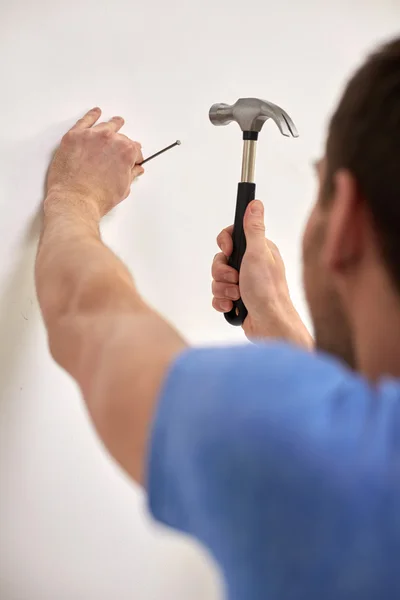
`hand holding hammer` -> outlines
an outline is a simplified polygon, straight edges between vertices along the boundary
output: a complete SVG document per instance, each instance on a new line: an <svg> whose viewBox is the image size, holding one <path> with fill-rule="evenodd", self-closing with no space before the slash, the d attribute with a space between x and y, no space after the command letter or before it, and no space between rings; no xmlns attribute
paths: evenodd
<svg viewBox="0 0 400 600"><path fill-rule="evenodd" d="M242 172L241 181L238 187L236 209L233 233L233 251L228 263L239 272L246 249L246 240L243 227L243 220L248 204L255 199L256 186L254 181L255 171L256 147L259 134L265 122L270 118L274 120L282 135L289 137L298 137L296 127L287 113L276 105L266 101L254 98L238 99L234 105L216 104L211 107L209 115L212 123L217 126L227 125L234 121L238 123L243 133L244 144L243 149ZM247 316L247 310L242 300L240 299L234 302L233 309L224 316L231 325L239 326L243 324Z"/></svg>

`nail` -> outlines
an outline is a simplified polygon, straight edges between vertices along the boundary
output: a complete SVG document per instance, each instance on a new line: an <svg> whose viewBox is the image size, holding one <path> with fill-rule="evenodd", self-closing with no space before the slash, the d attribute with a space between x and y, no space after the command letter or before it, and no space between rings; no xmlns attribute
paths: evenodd
<svg viewBox="0 0 400 600"><path fill-rule="evenodd" d="M256 200L251 204L250 210L251 214L255 216L262 216L263 208L262 204L260 201Z"/></svg>
<svg viewBox="0 0 400 600"><path fill-rule="evenodd" d="M220 304L221 308L226 312L230 311L231 307L231 303L227 301L221 301Z"/></svg>

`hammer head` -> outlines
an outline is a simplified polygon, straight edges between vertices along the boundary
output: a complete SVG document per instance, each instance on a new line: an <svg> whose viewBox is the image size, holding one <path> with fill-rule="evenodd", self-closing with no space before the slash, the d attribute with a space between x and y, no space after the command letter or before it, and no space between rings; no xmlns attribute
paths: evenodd
<svg viewBox="0 0 400 600"><path fill-rule="evenodd" d="M298 137L298 132L293 122L287 113L278 106L270 102L264 100L253 98L241 98L234 105L220 104L215 104L211 107L209 115L212 123L217 126L227 125L234 121L238 123L242 131L247 131L260 132L265 122L269 119L273 119L283 136Z"/></svg>

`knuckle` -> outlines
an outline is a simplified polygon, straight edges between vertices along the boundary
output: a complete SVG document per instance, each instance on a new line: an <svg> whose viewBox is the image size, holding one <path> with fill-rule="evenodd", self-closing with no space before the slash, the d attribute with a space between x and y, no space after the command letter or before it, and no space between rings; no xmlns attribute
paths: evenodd
<svg viewBox="0 0 400 600"><path fill-rule="evenodd" d="M131 157L133 158L135 157L137 152L136 151L135 147L128 141L130 140L126 140L123 144L124 151Z"/></svg>
<svg viewBox="0 0 400 600"><path fill-rule="evenodd" d="M212 288L212 293L214 297L220 297L220 293L219 295L220 289L220 285L217 281L213 280L212 283L211 290Z"/></svg>
<svg viewBox="0 0 400 600"><path fill-rule="evenodd" d="M135 156L135 152L131 145L126 142L122 142L120 146L120 151L122 156L127 163L132 164L134 163Z"/></svg>
<svg viewBox="0 0 400 600"><path fill-rule="evenodd" d="M132 143L129 139L129 138L122 134L117 134L117 140L119 144L122 148L130 148L132 147Z"/></svg>
<svg viewBox="0 0 400 600"><path fill-rule="evenodd" d="M212 274L213 278L217 280L221 277L221 273L223 269L226 264L224 255L220 253L219 253L215 255L212 265Z"/></svg>
<svg viewBox="0 0 400 600"><path fill-rule="evenodd" d="M75 132L72 130L70 130L63 136L62 141L65 144L69 144L73 142L76 138L76 132Z"/></svg>
<svg viewBox="0 0 400 600"><path fill-rule="evenodd" d="M223 282L228 281L227 276L228 271L226 266L224 265L219 264L216 268L214 273L213 278L216 282Z"/></svg>
<svg viewBox="0 0 400 600"><path fill-rule="evenodd" d="M217 311L221 313L224 313L233 309L233 305L232 301L226 300L221 300L214 298L213 297L212 304L213 308Z"/></svg>
<svg viewBox="0 0 400 600"><path fill-rule="evenodd" d="M133 152L134 150L132 142L125 136L121 134L117 134L116 141L120 149L125 151L126 152Z"/></svg>
<svg viewBox="0 0 400 600"><path fill-rule="evenodd" d="M104 140L110 140L113 136L113 132L112 130L108 128L105 128L101 130L100 135Z"/></svg>
<svg viewBox="0 0 400 600"><path fill-rule="evenodd" d="M219 312L223 312L222 311L219 300L218 300L215 298L213 298L212 303L213 308Z"/></svg>
<svg viewBox="0 0 400 600"><path fill-rule="evenodd" d="M135 158L136 162L140 162L143 160L142 147L140 143L136 142L134 142L134 144Z"/></svg>
<svg viewBox="0 0 400 600"><path fill-rule="evenodd" d="M259 220L255 221L251 224L252 230L257 232L261 232L265 233L265 225L263 221L262 220Z"/></svg>
<svg viewBox="0 0 400 600"><path fill-rule="evenodd" d="M225 270L223 266L224 265L217 265L215 272L215 278L214 276L215 281L223 281L224 277Z"/></svg>

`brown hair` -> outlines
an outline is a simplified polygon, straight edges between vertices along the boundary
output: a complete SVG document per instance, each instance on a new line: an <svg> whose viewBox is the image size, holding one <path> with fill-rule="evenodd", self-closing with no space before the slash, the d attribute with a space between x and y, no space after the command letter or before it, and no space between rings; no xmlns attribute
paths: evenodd
<svg viewBox="0 0 400 600"><path fill-rule="evenodd" d="M329 197L333 190L334 173L341 168L348 168L355 177L361 194L368 206L375 224L382 251L383 258L398 289L400 290L400 37L373 53L350 80L330 125L327 146L327 175L324 197Z"/></svg>

